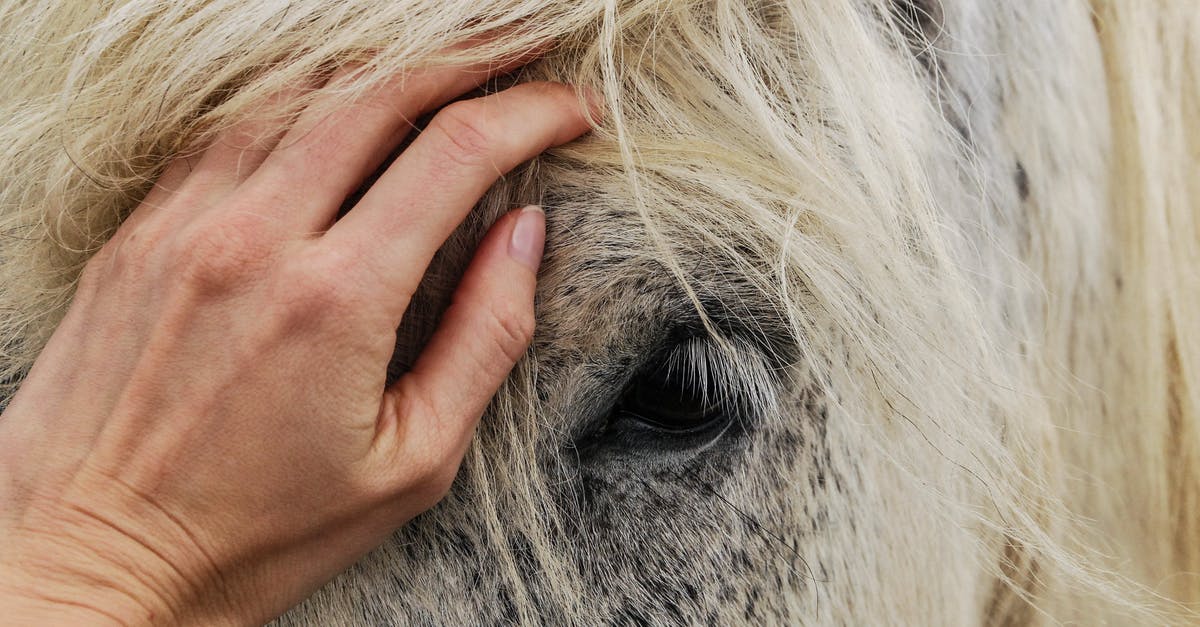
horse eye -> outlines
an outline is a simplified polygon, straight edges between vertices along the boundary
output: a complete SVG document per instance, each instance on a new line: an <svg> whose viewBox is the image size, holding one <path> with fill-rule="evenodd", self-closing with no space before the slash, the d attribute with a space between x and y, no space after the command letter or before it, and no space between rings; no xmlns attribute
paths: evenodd
<svg viewBox="0 0 1200 627"><path fill-rule="evenodd" d="M642 372L631 381L617 407L617 412L621 417L635 420L651 428L664 432L684 434L702 430L716 423L724 417L724 412L712 373L700 374L674 360L668 360Z"/></svg>

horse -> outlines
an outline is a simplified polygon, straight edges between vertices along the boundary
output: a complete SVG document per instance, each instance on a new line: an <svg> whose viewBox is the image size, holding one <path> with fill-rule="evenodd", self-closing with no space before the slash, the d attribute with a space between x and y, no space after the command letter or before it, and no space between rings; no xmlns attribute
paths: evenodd
<svg viewBox="0 0 1200 627"><path fill-rule="evenodd" d="M311 102L267 99L291 83L356 65L362 77L343 88L347 104L382 79L450 63L502 61L536 48L544 54L482 90L535 80L563 81L600 95L607 116L589 136L544 154L503 178L438 254L401 327L389 374L398 376L421 349L481 233L503 211L532 202L546 207L549 244L540 277L535 342L490 405L450 495L279 621L279 625L332 624L905 624L1170 623L1196 620L1200 589L1200 87L1200 7L1180 0L1081 0L1035 3L947 0L205 0L193 2L33 0L0 7L5 87L0 98L0 398L11 395L68 306L80 271L172 160L195 153L231 124L252 117L285 120Z"/></svg>

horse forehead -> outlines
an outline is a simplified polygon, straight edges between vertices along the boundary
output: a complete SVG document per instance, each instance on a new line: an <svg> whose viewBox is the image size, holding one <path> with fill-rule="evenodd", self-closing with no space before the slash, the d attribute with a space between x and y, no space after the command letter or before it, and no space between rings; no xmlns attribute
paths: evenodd
<svg viewBox="0 0 1200 627"><path fill-rule="evenodd" d="M543 199L542 205L547 215L547 238L543 262L538 274L536 349L528 358L550 369L541 374L549 377L555 368L569 362L595 364L627 361L624 355L645 346L681 309L679 281L661 264L644 239L644 223L637 213L619 199L583 192L567 196L559 195ZM477 246L491 226L513 204L510 200L501 208L484 204L472 212L435 256L400 326L395 352L390 369L394 379L414 361L452 299L457 281L471 260ZM713 283L710 273L688 277L702 285ZM705 255L698 251L684 251L683 257L701 261ZM499 188L494 195L506 193Z"/></svg>

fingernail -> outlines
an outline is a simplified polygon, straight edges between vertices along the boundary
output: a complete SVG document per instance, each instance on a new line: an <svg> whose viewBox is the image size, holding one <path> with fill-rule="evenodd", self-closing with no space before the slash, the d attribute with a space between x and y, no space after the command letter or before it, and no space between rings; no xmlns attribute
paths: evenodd
<svg viewBox="0 0 1200 627"><path fill-rule="evenodd" d="M509 250L510 256L536 272L541 262L544 247L545 235L545 216L540 206L531 205L521 209L510 237Z"/></svg>

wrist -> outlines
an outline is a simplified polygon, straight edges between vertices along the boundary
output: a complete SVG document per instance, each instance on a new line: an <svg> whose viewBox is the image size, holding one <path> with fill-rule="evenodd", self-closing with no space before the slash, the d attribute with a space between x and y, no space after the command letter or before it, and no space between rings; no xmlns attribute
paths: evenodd
<svg viewBox="0 0 1200 627"><path fill-rule="evenodd" d="M205 596L221 587L193 557L188 542L178 537L182 532L158 520L161 516L143 504L128 501L113 490L88 490L88 498L34 498L16 524L0 531L0 552L5 556L0 571L0 611L17 610L18 624L48 624L157 625L190 622L186 615L205 615L208 623L227 613L225 605Z"/></svg>
<svg viewBox="0 0 1200 627"><path fill-rule="evenodd" d="M73 547L74 541L60 537L40 539L34 542L9 536L4 541L5 563L0 570L0 611L16 625L68 624L107 625L144 625L174 622L169 604L160 602L138 575L106 564L103 559Z"/></svg>
<svg viewBox="0 0 1200 627"><path fill-rule="evenodd" d="M19 625L38 625L69 624L106 626L111 625L131 625L139 622L134 615L123 608L88 595L56 590L54 586L41 585L10 569L5 569L0 575L0 611L5 617L6 624Z"/></svg>

